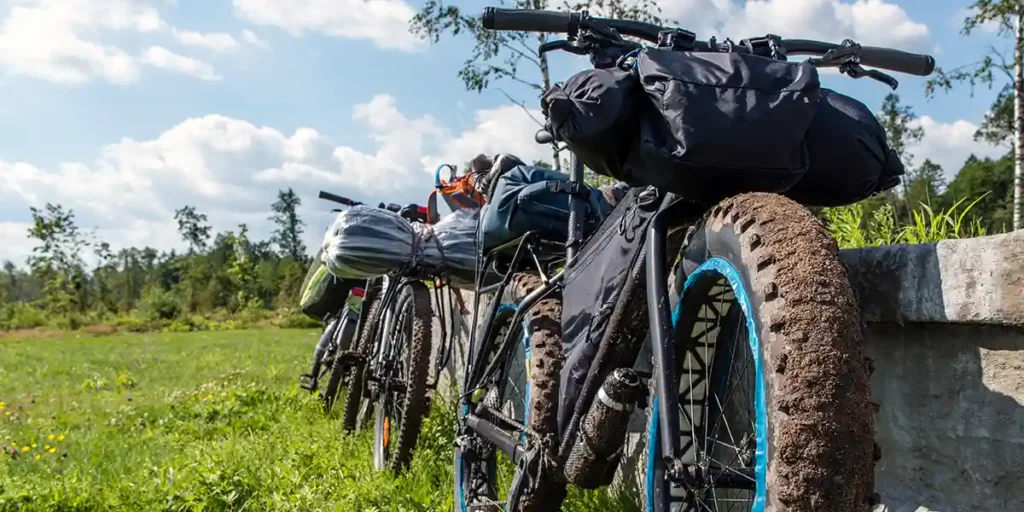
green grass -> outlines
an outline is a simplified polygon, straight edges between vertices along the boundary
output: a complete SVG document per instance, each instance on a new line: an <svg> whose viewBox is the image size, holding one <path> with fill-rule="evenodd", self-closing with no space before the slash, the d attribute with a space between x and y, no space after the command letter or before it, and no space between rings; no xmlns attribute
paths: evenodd
<svg viewBox="0 0 1024 512"><path fill-rule="evenodd" d="M28 511L235 510L444 511L452 509L452 442L454 434L453 407L442 402L436 406L424 426L412 468L400 478L372 470L369 433L342 435L337 418L326 417L313 397L296 386L298 373L307 370L318 332L307 330L263 330L33 339L0 339L0 489L0 511ZM606 492L572 492L564 510L631 510L627 500L615 499Z"/></svg>

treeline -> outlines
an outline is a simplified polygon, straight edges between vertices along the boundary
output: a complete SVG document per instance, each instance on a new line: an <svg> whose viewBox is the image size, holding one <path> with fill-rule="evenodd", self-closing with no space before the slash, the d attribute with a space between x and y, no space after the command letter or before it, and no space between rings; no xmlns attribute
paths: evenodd
<svg viewBox="0 0 1024 512"><path fill-rule="evenodd" d="M292 189L280 191L269 219L276 227L270 240L252 241L246 224L235 229L214 234L206 215L187 205L174 212L179 234L187 246L186 252L159 251L151 247L112 249L110 244L80 230L73 211L51 203L40 209L32 208L32 225L27 234L36 243L26 269L6 260L0 280L0 330L47 326L72 329L84 325L105 324L130 330L161 328L180 330L246 326L276 316L283 324L307 324L294 312L309 259L301 240L304 224L296 213L301 201ZM92 253L89 265L84 256Z"/></svg>
<svg viewBox="0 0 1024 512"><path fill-rule="evenodd" d="M844 247L900 243L918 243L1007 232L1013 229L1014 154L1010 148L1001 159L981 158L971 155L947 182L947 171L928 158L917 164L910 149L926 135L912 108L901 103L899 96L890 93L884 100L877 118L886 130L888 142L906 167L906 173L898 187L848 207L825 209L819 212ZM1012 148L1013 130L1002 129L985 122L974 136L975 140L984 140L1000 147Z"/></svg>
<svg viewBox="0 0 1024 512"><path fill-rule="evenodd" d="M179 234L187 248L184 253L161 251L149 247L113 249L108 243L80 230L73 212L53 203L32 211L33 224L27 234L36 245L25 269L7 260L0 276L0 330L50 326L64 329L99 323L127 330L167 329L188 330L247 326L272 319L280 325L310 325L310 321L295 311L309 258L301 240L304 224L296 212L302 202L292 189L280 191L269 219L277 227L269 240L253 241L246 225L214 234L206 215L187 205L174 212ZM878 118L887 131L888 142L908 169L901 186L848 207L816 210L842 247L902 243L916 243L1005 232L1012 227L1014 160L1011 152L998 159L970 157L947 183L944 170L928 158L916 165L910 149L925 136L912 109L892 93L884 99ZM986 123L975 137L1008 147L1013 134ZM588 173L588 182L609 180ZM84 256L91 253L88 266Z"/></svg>

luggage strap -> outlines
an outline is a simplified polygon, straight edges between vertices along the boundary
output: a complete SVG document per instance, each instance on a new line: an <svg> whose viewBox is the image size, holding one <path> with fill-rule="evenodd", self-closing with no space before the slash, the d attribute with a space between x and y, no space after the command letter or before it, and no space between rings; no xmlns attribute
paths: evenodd
<svg viewBox="0 0 1024 512"><path fill-rule="evenodd" d="M548 190L554 193L563 193L585 197L588 195L579 182L573 182L557 180L549 180L546 182Z"/></svg>

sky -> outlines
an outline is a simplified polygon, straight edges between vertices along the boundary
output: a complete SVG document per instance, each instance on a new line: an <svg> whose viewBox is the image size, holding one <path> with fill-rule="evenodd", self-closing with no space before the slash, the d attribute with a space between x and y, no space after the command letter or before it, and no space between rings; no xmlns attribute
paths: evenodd
<svg viewBox="0 0 1024 512"><path fill-rule="evenodd" d="M267 220L278 190L292 187L301 197L307 247L318 247L334 206L315 197L321 189L373 204L380 201L425 204L437 163L463 164L478 153L512 153L527 161L550 158L550 149L532 142L536 126L530 114L498 91L468 92L457 74L473 48L465 35L432 44L409 33L409 20L423 6L423 0L0 0L0 259L23 265L34 244L27 236L31 208L57 202L74 211L81 227L115 247L148 246L163 250L184 248L175 228L174 209L190 204L207 215L216 232L247 224L252 238L266 239L273 228ZM969 38L959 32L969 0L661 0L662 15L704 38L739 39L773 33L784 37L836 41L849 37L864 45L886 46L935 55L939 66L949 68L977 60L991 44L1008 47L988 26ZM1007 151L971 139L997 92L982 88L971 95L968 88L926 99L923 78L897 74L901 99L915 109L926 136L910 150L916 164L929 157L952 175L969 155L998 156ZM823 84L878 108L889 89L881 83L822 72ZM552 56L552 78L560 81L587 67L586 57ZM502 83L500 88L539 115L537 98L517 83ZM455 1L470 13L499 1Z"/></svg>

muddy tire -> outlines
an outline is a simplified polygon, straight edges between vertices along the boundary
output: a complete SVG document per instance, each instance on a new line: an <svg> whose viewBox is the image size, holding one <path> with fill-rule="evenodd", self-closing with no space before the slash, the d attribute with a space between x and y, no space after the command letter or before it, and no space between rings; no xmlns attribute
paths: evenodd
<svg viewBox="0 0 1024 512"><path fill-rule="evenodd" d="M557 459L557 417L559 386L559 375L562 362L561 345L561 296L553 292L533 306L525 315L524 324L529 334L529 345L522 348L529 368L527 417L526 426L541 438L551 460ZM497 450L490 446L485 453L464 453L457 447L455 455L455 512L504 510L503 496L497 497L496 456ZM559 511L566 494L566 484L560 470L549 470L547 478L539 482L535 491L520 500L519 512ZM528 294L542 285L539 276L520 272L514 276L501 302L508 304L517 304ZM495 318L494 338L504 329L517 327L508 325L515 309L508 307ZM478 344L486 326L476 325ZM481 311L486 311L488 307L481 305Z"/></svg>
<svg viewBox="0 0 1024 512"><path fill-rule="evenodd" d="M342 428L346 431L355 431L359 425L357 420L364 400L365 370L366 364L358 364L344 365L343 371L348 370L348 390L346 394L342 411ZM359 325L357 335L355 349L368 358L372 352L377 326L375 320L378 316L382 301L382 294L373 294L373 296L367 296L368 305L364 300L362 307L368 308L365 318L365 325Z"/></svg>
<svg viewBox="0 0 1024 512"><path fill-rule="evenodd" d="M383 395L376 407L377 419L391 418L390 413L396 406L400 412L399 428L394 440L394 447L390 447L390 431L382 431L380 421L375 430L375 449L388 448L382 451L381 465L397 473L405 469L411 461L427 406L427 382L432 344L432 318L433 314L430 293L425 284L417 280L404 284L396 302L395 314L399 320L389 335L395 337L402 335L397 330L406 329L408 336L403 340L407 343L400 354L405 370L406 389L403 394ZM395 401L398 396L402 397L398 403L386 404L387 400Z"/></svg>
<svg viewBox="0 0 1024 512"><path fill-rule="evenodd" d="M745 337L743 344L733 343L732 355L718 349L720 341L715 341L714 356L698 364L709 375L704 402L714 403L709 394L718 392L714 374L726 374L725 391L729 390L736 350L747 346L754 368L750 383L753 406L747 420L756 443L748 470L757 477L756 489L765 506L750 509L780 512L865 512L870 510L874 480L874 417L869 388L869 371L863 352L863 324L845 269L838 260L838 247L819 221L797 203L773 194L754 193L727 199L711 210L690 234L676 270L675 289L683 292L676 310L676 376L685 379L698 350L693 334L710 330L697 322L732 317ZM676 492L668 483L659 442L658 407L649 407L645 460L645 511L688 510L671 499ZM681 446L700 454L700 422L726 419L734 409L718 400L719 406L704 405L699 417L691 411L692 422L680 419ZM741 307L711 315L701 312L715 295ZM704 439L703 447L715 446L726 434L716 439ZM686 448L687 429L698 448ZM714 460L718 448L705 448ZM721 341L723 329L712 335Z"/></svg>

